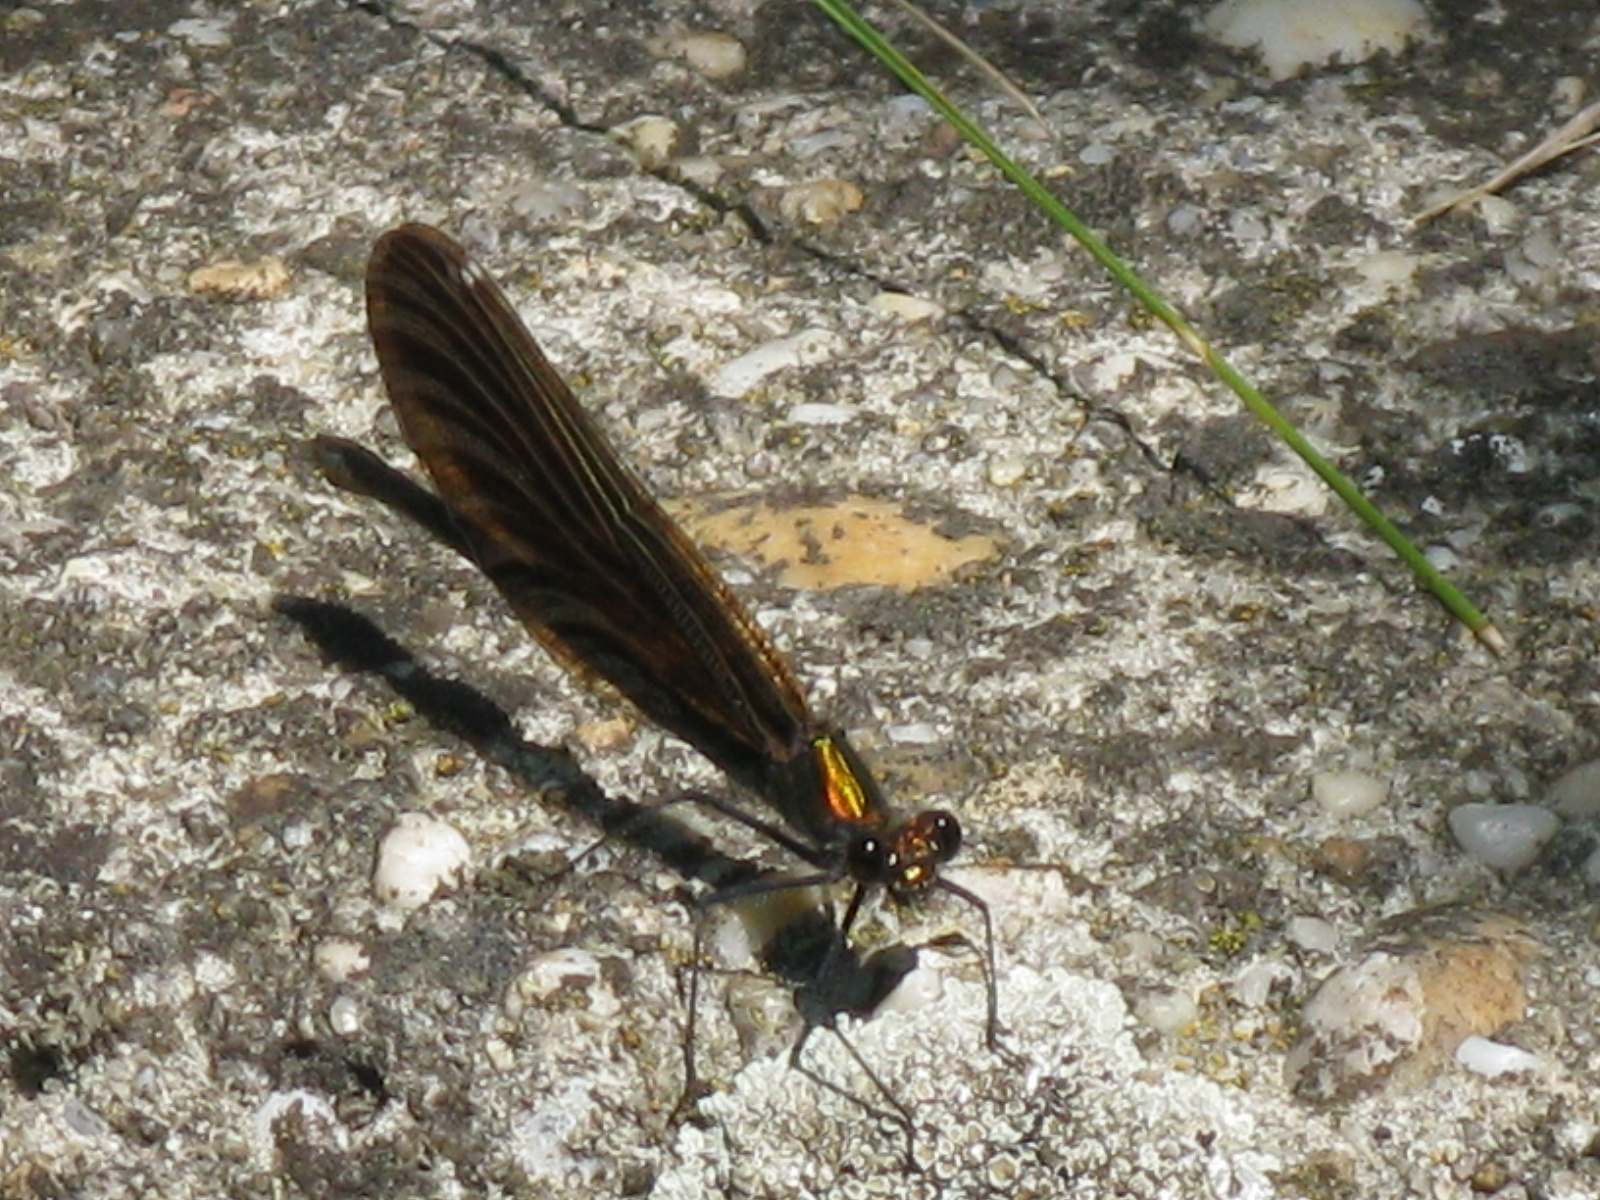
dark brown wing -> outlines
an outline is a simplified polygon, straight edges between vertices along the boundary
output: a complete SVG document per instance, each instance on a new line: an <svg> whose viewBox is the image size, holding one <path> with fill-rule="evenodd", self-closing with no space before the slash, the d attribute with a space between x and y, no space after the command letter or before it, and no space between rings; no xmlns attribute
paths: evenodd
<svg viewBox="0 0 1600 1200"><path fill-rule="evenodd" d="M806 747L811 725L803 696L782 658L684 535L625 466L542 353L495 283L448 236L423 225L408 225L385 234L374 248L367 274L368 318L382 373L406 440L432 476L441 497L458 516L471 554L525 623L558 657L607 679L651 718L748 784L760 788L769 766L787 761Z"/></svg>

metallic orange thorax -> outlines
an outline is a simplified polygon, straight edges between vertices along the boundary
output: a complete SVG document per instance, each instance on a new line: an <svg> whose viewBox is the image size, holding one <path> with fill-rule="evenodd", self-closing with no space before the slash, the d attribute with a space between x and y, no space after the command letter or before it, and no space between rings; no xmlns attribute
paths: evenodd
<svg viewBox="0 0 1600 1200"><path fill-rule="evenodd" d="M812 744L821 780L826 807L836 820L853 824L878 824L882 818L870 799L867 788L835 738L824 736L813 740Z"/></svg>

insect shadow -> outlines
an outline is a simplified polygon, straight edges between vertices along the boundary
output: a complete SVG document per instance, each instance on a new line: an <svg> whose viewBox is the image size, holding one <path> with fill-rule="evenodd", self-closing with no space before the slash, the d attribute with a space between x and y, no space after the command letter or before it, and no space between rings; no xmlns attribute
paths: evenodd
<svg viewBox="0 0 1600 1200"><path fill-rule="evenodd" d="M472 685L439 675L367 617L343 605L296 595L279 595L272 608L297 626L328 662L348 672L379 677L424 720L461 740L542 797L594 826L609 840L651 855L686 882L703 884L713 894L783 878L782 872L723 852L699 831L672 814L679 804L646 804L607 793L565 750L529 742L519 733L506 710ZM910 1114L838 1029L839 1017L869 1018L919 961L917 947L898 943L864 955L844 936L830 911L810 906L779 927L756 952L762 967L790 989L803 1027L790 1052L791 1066L823 1089L899 1126L906 1133L908 1161L915 1165ZM832 1032L891 1110L886 1112L808 1066L802 1054L812 1034L821 1028ZM700 904L686 889L682 898L696 921L703 915Z"/></svg>

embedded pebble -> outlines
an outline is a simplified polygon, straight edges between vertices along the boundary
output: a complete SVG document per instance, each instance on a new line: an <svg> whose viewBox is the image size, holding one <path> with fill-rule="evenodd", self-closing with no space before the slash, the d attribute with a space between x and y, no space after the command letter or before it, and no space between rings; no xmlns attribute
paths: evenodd
<svg viewBox="0 0 1600 1200"><path fill-rule="evenodd" d="M818 402L806 402L791 406L786 417L793 424L807 426L838 426L847 424L856 418L858 410L846 405Z"/></svg>
<svg viewBox="0 0 1600 1200"><path fill-rule="evenodd" d="M1468 1036L1489 1037L1526 1015L1525 965L1539 950L1524 924L1499 914L1449 908L1412 910L1388 921L1363 955L1326 978L1301 1011L1302 1033L1284 1062L1287 1085L1305 1101L1344 1102L1404 1080L1416 1082L1437 1072Z"/></svg>
<svg viewBox="0 0 1600 1200"><path fill-rule="evenodd" d="M363 1023L362 1005L352 996L339 996L330 1004L328 1013L329 1027L341 1037L350 1037L360 1033Z"/></svg>
<svg viewBox="0 0 1600 1200"><path fill-rule="evenodd" d="M250 262L225 260L194 270L188 277L189 288L197 294L210 295L237 302L276 298L286 290L290 279L289 271L281 258L269 256Z"/></svg>
<svg viewBox="0 0 1600 1200"><path fill-rule="evenodd" d="M1345 818L1364 816L1376 810L1387 799L1389 788L1388 781L1358 770L1333 770L1319 772L1312 777L1311 790L1313 798L1320 808L1330 816Z"/></svg>
<svg viewBox="0 0 1600 1200"><path fill-rule="evenodd" d="M1600 885L1600 847L1597 847L1588 857L1585 862L1582 871L1585 882L1595 885Z"/></svg>
<svg viewBox="0 0 1600 1200"><path fill-rule="evenodd" d="M743 72L746 66L747 58L745 47L737 38L718 32L699 32L651 40L649 47L654 53L683 60L697 73L706 79L719 80L733 77Z"/></svg>
<svg viewBox="0 0 1600 1200"><path fill-rule="evenodd" d="M986 477L991 486L999 488L1011 488L1022 482L1027 475L1028 465L1027 459L1019 454L1000 454L990 459L987 465Z"/></svg>
<svg viewBox="0 0 1600 1200"><path fill-rule="evenodd" d="M894 587L908 592L945 581L966 564L991 558L999 548L995 539L975 532L956 539L940 534L930 520L912 518L896 503L865 497L849 497L829 505L778 508L761 501L707 507L681 503L671 509L698 543L730 551L779 568L782 585L807 591L862 585Z"/></svg>
<svg viewBox="0 0 1600 1200"><path fill-rule="evenodd" d="M907 293L891 291L880 291L867 304L873 310L897 317L908 323L917 323L942 315L944 310L937 302Z"/></svg>
<svg viewBox="0 0 1600 1200"><path fill-rule="evenodd" d="M1600 760L1593 760L1574 767L1557 779L1548 789L1547 799L1557 813L1570 819L1585 819L1600 815Z"/></svg>
<svg viewBox="0 0 1600 1200"><path fill-rule="evenodd" d="M1458 806L1450 811L1448 818L1450 830L1463 850L1474 859L1498 870L1517 871L1534 863L1543 846L1561 827L1560 817L1539 805L1472 803Z"/></svg>
<svg viewBox="0 0 1600 1200"><path fill-rule="evenodd" d="M845 180L831 177L791 187L780 196L778 204L780 214L789 222L816 225L826 225L834 223L844 216L861 208L865 201L864 193L855 185Z"/></svg>
<svg viewBox="0 0 1600 1200"><path fill-rule="evenodd" d="M1354 263L1354 269L1372 287L1382 293L1404 289L1413 283L1416 274L1423 264L1423 260L1420 256L1393 250L1375 252Z"/></svg>
<svg viewBox="0 0 1600 1200"><path fill-rule="evenodd" d="M1486 195L1476 198L1475 205L1479 217L1483 222L1486 232L1495 235L1505 235L1515 230L1523 221L1523 212L1516 203L1496 195Z"/></svg>
<svg viewBox="0 0 1600 1200"><path fill-rule="evenodd" d="M1187 236L1201 229L1204 222L1204 215L1198 207L1186 204L1181 204L1174 207L1168 215L1166 224L1169 232L1177 236Z"/></svg>
<svg viewBox="0 0 1600 1200"><path fill-rule="evenodd" d="M1461 560L1458 554L1450 547L1435 543L1425 547L1424 556L1428 563L1436 569L1445 573L1453 572L1460 568Z"/></svg>
<svg viewBox="0 0 1600 1200"><path fill-rule="evenodd" d="M1132 1004L1134 1015L1146 1025L1167 1037L1179 1035L1196 1021L1199 1011L1195 999L1184 991L1158 989L1146 992L1137 997Z"/></svg>
<svg viewBox="0 0 1600 1200"><path fill-rule="evenodd" d="M521 1015L517 1001L529 999L545 1000L560 991L569 990L588 991L601 979L601 963L592 953L576 947L564 947L542 954L518 977L512 994L507 997L507 1009L516 1009L511 1015Z"/></svg>
<svg viewBox="0 0 1600 1200"><path fill-rule="evenodd" d="M62 1115L68 1127L85 1138L95 1139L113 1135L112 1126L97 1112L75 1096L68 1096L62 1110Z"/></svg>
<svg viewBox="0 0 1600 1200"><path fill-rule="evenodd" d="M1522 1048L1474 1035L1463 1040L1455 1052L1456 1061L1475 1073L1491 1078L1513 1073L1535 1071L1540 1063L1538 1056Z"/></svg>
<svg viewBox="0 0 1600 1200"><path fill-rule="evenodd" d="M937 726L926 722L910 722L887 727L885 733L888 739L896 745L937 745L943 742L944 738Z"/></svg>
<svg viewBox="0 0 1600 1200"><path fill-rule="evenodd" d="M459 885L471 863L471 850L464 836L450 824L424 813L408 812L401 815L383 838L373 879L374 891L382 902L397 910L410 911L424 906L439 890Z"/></svg>
<svg viewBox="0 0 1600 1200"><path fill-rule="evenodd" d="M1418 0L1229 0L1213 9L1203 20L1208 33L1224 44L1239 49L1256 49L1274 80L1289 79L1307 66L1319 67L1336 59L1345 66L1359 63L1384 49L1396 54L1414 37L1426 33L1426 12Z"/></svg>
<svg viewBox="0 0 1600 1200"><path fill-rule="evenodd" d="M1335 950L1338 943L1338 933L1336 927L1330 922L1321 918L1301 915L1291 918L1287 924L1286 935L1289 941L1303 951L1327 954Z"/></svg>
<svg viewBox="0 0 1600 1200"><path fill-rule="evenodd" d="M713 395L723 398L734 399L744 396L762 384L770 375L795 366L814 364L823 360L832 352L835 342L834 336L822 328L809 328L790 336L771 340L725 363L716 370L708 381L708 386Z"/></svg>
<svg viewBox="0 0 1600 1200"><path fill-rule="evenodd" d="M1237 1002L1249 1008L1264 1008L1280 994L1287 994L1295 981L1295 972L1285 963L1269 957L1250 963L1240 970L1233 980L1231 993Z"/></svg>
<svg viewBox="0 0 1600 1200"><path fill-rule="evenodd" d="M701 156L691 156L678 159L672 164L679 179L689 183L708 188L712 187L721 181L725 172L723 164L717 158Z"/></svg>
<svg viewBox="0 0 1600 1200"><path fill-rule="evenodd" d="M533 223L551 222L580 212L587 206L587 195L582 188L568 181L552 178L533 178L518 182L508 193L507 199L510 210L523 219Z"/></svg>
<svg viewBox="0 0 1600 1200"><path fill-rule="evenodd" d="M213 49L226 47L232 44L231 26L235 20L231 15L223 18L185 18L174 21L167 28L168 35L192 46Z"/></svg>
<svg viewBox="0 0 1600 1200"><path fill-rule="evenodd" d="M680 140L680 130L673 121L658 115L646 115L613 127L609 135L630 151L643 170L654 170L669 161Z"/></svg>
<svg viewBox="0 0 1600 1200"><path fill-rule="evenodd" d="M798 160L804 160L818 155L830 150L844 150L853 149L858 142L855 136L843 130L829 129L792 139L787 143L787 150L792 157Z"/></svg>
<svg viewBox="0 0 1600 1200"><path fill-rule="evenodd" d="M320 974L330 982L342 983L366 971L370 965L370 956L362 943L349 938L329 938L319 943L313 952L313 963Z"/></svg>

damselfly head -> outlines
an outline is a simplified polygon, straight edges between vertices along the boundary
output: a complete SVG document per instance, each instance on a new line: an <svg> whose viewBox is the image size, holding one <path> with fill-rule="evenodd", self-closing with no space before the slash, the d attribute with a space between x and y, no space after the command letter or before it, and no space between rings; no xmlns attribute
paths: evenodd
<svg viewBox="0 0 1600 1200"><path fill-rule="evenodd" d="M962 831L957 818L946 810L930 810L916 815L887 831L876 830L863 833L852 840L846 850L846 866L849 876L858 883L885 886L897 897L904 898L924 891L936 880L939 868L953 858L961 845Z"/></svg>

